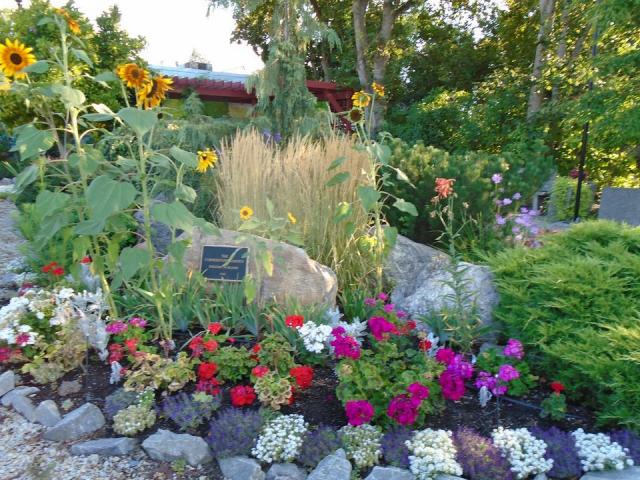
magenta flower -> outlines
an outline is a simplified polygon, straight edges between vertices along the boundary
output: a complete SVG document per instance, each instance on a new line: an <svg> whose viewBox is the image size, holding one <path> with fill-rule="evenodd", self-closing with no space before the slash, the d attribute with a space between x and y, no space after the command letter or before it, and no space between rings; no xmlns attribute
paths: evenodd
<svg viewBox="0 0 640 480"><path fill-rule="evenodd" d="M505 364L500 366L498 373L498 378L504 382L508 382L512 380L516 379L520 377L519 371L512 366L507 364Z"/></svg>
<svg viewBox="0 0 640 480"><path fill-rule="evenodd" d="M371 403L365 400L353 400L345 402L345 412L348 419L348 423L353 426L358 426L369 422L374 417L374 409Z"/></svg>
<svg viewBox="0 0 640 480"><path fill-rule="evenodd" d="M490 391L496 396L501 396L507 393L508 388L504 385L497 385Z"/></svg>
<svg viewBox="0 0 640 480"><path fill-rule="evenodd" d="M128 327L127 326L123 321L117 321L109 324L105 327L106 332L112 334L117 335L126 331Z"/></svg>
<svg viewBox="0 0 640 480"><path fill-rule="evenodd" d="M416 382L411 384L407 389L407 390L412 397L417 399L421 401L428 398L430 393L428 387Z"/></svg>
<svg viewBox="0 0 640 480"><path fill-rule="evenodd" d="M378 294L378 299L382 300L384 302L388 301L389 297L386 293L382 292Z"/></svg>
<svg viewBox="0 0 640 480"><path fill-rule="evenodd" d="M395 304L388 304L384 306L383 309L385 313L391 313L393 312L395 308Z"/></svg>
<svg viewBox="0 0 640 480"><path fill-rule="evenodd" d="M402 319L407 318L408 314L403 310L398 310L396 313L397 317L400 319Z"/></svg>
<svg viewBox="0 0 640 480"><path fill-rule="evenodd" d="M364 304L367 306L371 307L375 307L377 303L377 300L374 298L369 297L364 300Z"/></svg>
<svg viewBox="0 0 640 480"><path fill-rule="evenodd" d="M475 382L475 386L478 388L486 387L487 389L492 390L496 387L497 383L497 379L492 375L488 372L484 371L478 372Z"/></svg>
<svg viewBox="0 0 640 480"><path fill-rule="evenodd" d="M390 322L383 317L372 317L368 322L369 329L377 341L382 341L385 339L385 335L389 333L397 333L397 330L394 324Z"/></svg>
<svg viewBox="0 0 640 480"><path fill-rule="evenodd" d="M145 328L147 324L147 321L143 319L138 317L133 318L129 320L129 325L140 328Z"/></svg>
<svg viewBox="0 0 640 480"><path fill-rule="evenodd" d="M491 181L496 185L501 183L503 178L501 174L497 173L496 173L491 176Z"/></svg>
<svg viewBox="0 0 640 480"><path fill-rule="evenodd" d="M441 363L448 365L453 361L456 355L454 351L448 348L442 348L437 351L435 356L436 360Z"/></svg>
<svg viewBox="0 0 640 480"><path fill-rule="evenodd" d="M470 379L473 375L473 366L471 363L464 361L464 355L455 355L453 359L448 365L448 369L458 374L464 379Z"/></svg>
<svg viewBox="0 0 640 480"><path fill-rule="evenodd" d="M503 354L508 357L512 357L521 360L524 356L524 351L522 343L516 339L509 339L506 345L503 350Z"/></svg>
<svg viewBox="0 0 640 480"><path fill-rule="evenodd" d="M402 394L393 398L390 403L387 411L387 415L401 425L412 425L416 421L420 404L420 400L417 399L406 394Z"/></svg>
<svg viewBox="0 0 640 480"><path fill-rule="evenodd" d="M31 338L30 334L25 332L23 332L18 334L15 338L15 344L16 344L21 347L26 345L30 343Z"/></svg>
<svg viewBox="0 0 640 480"><path fill-rule="evenodd" d="M333 339L329 344L333 347L336 358L345 358L360 359L360 347L357 341L352 337L345 334L345 329L342 327L337 327L332 330Z"/></svg>
<svg viewBox="0 0 640 480"><path fill-rule="evenodd" d="M464 380L457 373L450 370L445 370L440 376L439 380L444 398L449 400L456 401L461 399L465 392Z"/></svg>

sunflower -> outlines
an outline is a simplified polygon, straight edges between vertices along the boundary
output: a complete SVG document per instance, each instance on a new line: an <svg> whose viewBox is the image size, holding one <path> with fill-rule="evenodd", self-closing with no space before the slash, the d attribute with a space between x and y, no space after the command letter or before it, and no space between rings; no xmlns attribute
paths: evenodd
<svg viewBox="0 0 640 480"><path fill-rule="evenodd" d="M138 104L143 105L146 109L157 107L166 96L166 92L172 89L171 85L174 81L172 79L160 75L153 78L140 89L138 91Z"/></svg>
<svg viewBox="0 0 640 480"><path fill-rule="evenodd" d="M254 212L251 207L247 206L243 206L240 210L240 216L241 220L245 221L250 219L253 216Z"/></svg>
<svg viewBox="0 0 640 480"><path fill-rule="evenodd" d="M348 116L351 123L358 123L362 122L364 118L364 114L362 110L359 108L354 108L349 111Z"/></svg>
<svg viewBox="0 0 640 480"><path fill-rule="evenodd" d="M207 150L197 152L198 156L198 165L196 170L201 173L205 173L209 168L213 168L218 158L216 152L209 149L205 149Z"/></svg>
<svg viewBox="0 0 640 480"><path fill-rule="evenodd" d="M144 69L133 63L129 63L127 64L120 65L116 68L116 72L120 79L130 88L140 89L146 86L146 84L150 83L149 73Z"/></svg>
<svg viewBox="0 0 640 480"><path fill-rule="evenodd" d="M22 71L24 68L36 62L35 56L31 53L33 49L26 46L17 40L13 41L6 39L5 44L0 44L0 68L7 77L13 76L16 80L27 76Z"/></svg>
<svg viewBox="0 0 640 480"><path fill-rule="evenodd" d="M75 34L78 35L81 31L80 27L77 21L71 17L71 15L65 10L61 8L54 8L56 13L64 18L67 24L70 31Z"/></svg>
<svg viewBox="0 0 640 480"><path fill-rule="evenodd" d="M290 223L295 225L297 222L297 220L295 216L290 212L288 212L287 215L288 219L290 222Z"/></svg>
<svg viewBox="0 0 640 480"><path fill-rule="evenodd" d="M353 106L359 108L366 108L370 104L371 100L371 96L367 93L363 91L357 91L352 96Z"/></svg>
<svg viewBox="0 0 640 480"><path fill-rule="evenodd" d="M385 90L384 86L379 84L375 82L372 83L372 88L376 95L377 95L380 97L384 97L385 95Z"/></svg>

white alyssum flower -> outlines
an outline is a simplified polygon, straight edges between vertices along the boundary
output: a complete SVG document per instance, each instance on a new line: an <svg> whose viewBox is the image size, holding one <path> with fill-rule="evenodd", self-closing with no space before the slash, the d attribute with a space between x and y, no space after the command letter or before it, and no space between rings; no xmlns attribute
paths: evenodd
<svg viewBox="0 0 640 480"><path fill-rule="evenodd" d="M430 480L441 474L447 474L460 476L463 472L462 467L455 461L456 453L456 449L453 443L451 431L435 430L427 428L423 430L415 432L412 438L405 443L411 454L409 457L411 472L415 475L418 480Z"/></svg>
<svg viewBox="0 0 640 480"><path fill-rule="evenodd" d="M492 438L496 446L511 464L511 469L516 475L518 479L522 479L549 471L553 466L553 460L544 458L547 447L545 442L534 437L526 428L514 429L506 429L499 427L492 432Z"/></svg>
<svg viewBox="0 0 640 480"><path fill-rule="evenodd" d="M267 463L280 462L292 462L298 454L303 442L308 426L302 415L292 414L294 415L284 415L277 417L269 423L258 438L255 446L252 450L252 455L262 461Z"/></svg>
<svg viewBox="0 0 640 480"><path fill-rule="evenodd" d="M303 326L297 329L298 333L302 339L305 347L309 352L316 353L320 353L324 350L327 341L331 335L332 327L328 325L318 325L312 321L308 321L303 324Z"/></svg>
<svg viewBox="0 0 640 480"><path fill-rule="evenodd" d="M581 462L583 471L595 471L611 469L621 470L628 466L632 466L634 462L629 456L629 451L616 442L612 441L608 435L600 433L596 434L585 433L581 428L572 433Z"/></svg>
<svg viewBox="0 0 640 480"><path fill-rule="evenodd" d="M382 431L379 428L368 424L356 426L348 425L341 428L340 433L347 456L354 461L355 465L360 469L373 466L378 463L382 453L381 446Z"/></svg>

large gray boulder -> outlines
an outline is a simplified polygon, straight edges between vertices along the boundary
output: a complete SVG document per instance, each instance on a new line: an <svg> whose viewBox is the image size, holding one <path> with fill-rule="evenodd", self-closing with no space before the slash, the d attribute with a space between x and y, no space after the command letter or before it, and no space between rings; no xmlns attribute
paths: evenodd
<svg viewBox="0 0 640 480"><path fill-rule="evenodd" d="M95 405L91 403L86 403L67 414L54 426L50 428L44 433L43 438L47 440L58 441L60 442L74 440L92 433L101 428L105 425L105 419L100 409Z"/></svg>
<svg viewBox="0 0 640 480"><path fill-rule="evenodd" d="M385 269L385 276L394 286L391 298L398 308L404 310L413 316L436 314L451 304L450 295L454 292L448 284L452 281L451 267L452 263L449 255L429 246L414 242L399 234L396 244L388 257ZM493 275L488 267L461 262L458 267L463 273L464 281L476 305L483 324L490 324L493 310L499 299L493 280Z"/></svg>
<svg viewBox="0 0 640 480"><path fill-rule="evenodd" d="M257 461L243 456L236 457L222 458L218 460L220 468L224 476L225 480L265 480L265 475Z"/></svg>
<svg viewBox="0 0 640 480"><path fill-rule="evenodd" d="M83 456L96 454L103 456L117 456L126 455L132 452L137 447L138 443L136 439L124 437L118 438L105 438L83 442L72 445L70 450L73 455L83 455Z"/></svg>
<svg viewBox="0 0 640 480"><path fill-rule="evenodd" d="M61 416L59 412L58 408L56 404L53 400L46 400L41 402L35 410L35 420L36 422L48 427L53 427L61 420Z"/></svg>
<svg viewBox="0 0 640 480"><path fill-rule="evenodd" d="M177 434L167 430L161 429L154 434L150 436L142 442L142 447L151 458L156 460L170 462L183 459L193 467L210 462L213 458L207 444L202 438L187 434Z"/></svg>
<svg viewBox="0 0 640 480"><path fill-rule="evenodd" d="M598 472L590 472L581 477L581 480L636 480L640 479L640 467L636 466L622 470L614 470Z"/></svg>
<svg viewBox="0 0 640 480"><path fill-rule="evenodd" d="M311 259L303 249L282 242L278 242L247 234L228 230L221 230L221 236L209 235L205 234L199 228L194 228L190 234L184 233L178 238L182 240L189 239L191 242L184 255L184 259L188 268L199 271L201 266L203 246L208 245L243 246L249 247L249 254L248 271L256 277L255 245L261 244L272 253L274 267L272 276L261 273L262 284L258 294L261 302L274 301L284 303L289 299L297 301L300 305L311 305L316 304L335 305L337 290L337 277L331 269Z"/></svg>
<svg viewBox="0 0 640 480"><path fill-rule="evenodd" d="M347 460L346 455L343 449L339 449L334 453L324 458L310 474L306 480L350 480L351 477L352 467L351 463Z"/></svg>
<svg viewBox="0 0 640 480"><path fill-rule="evenodd" d="M9 370L0 375L0 397L1 397L15 388L15 375L13 371Z"/></svg>
<svg viewBox="0 0 640 480"><path fill-rule="evenodd" d="M387 467L375 466L371 472L364 480L414 480L415 478L413 474L408 470L395 467Z"/></svg>
<svg viewBox="0 0 640 480"><path fill-rule="evenodd" d="M26 396L18 395L13 399L12 404L13 408L30 422L35 422L36 418L36 408L31 400Z"/></svg>
<svg viewBox="0 0 640 480"><path fill-rule="evenodd" d="M308 477L305 471L296 465L291 463L283 463L281 464L273 464L267 472L266 476L266 480L304 480Z"/></svg>
<svg viewBox="0 0 640 480"><path fill-rule="evenodd" d="M25 397L39 392L41 390L37 387L33 387L21 386L10 391L3 396L1 402L2 406L7 407L12 406L13 401L17 398L21 397Z"/></svg>

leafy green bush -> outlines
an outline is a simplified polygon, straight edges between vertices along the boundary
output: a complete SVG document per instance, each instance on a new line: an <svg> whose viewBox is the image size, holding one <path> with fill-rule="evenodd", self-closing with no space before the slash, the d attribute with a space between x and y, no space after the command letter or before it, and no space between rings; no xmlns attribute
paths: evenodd
<svg viewBox="0 0 640 480"><path fill-rule="evenodd" d="M518 248L506 250L490 259L501 299L494 315L504 324L507 335L520 339L540 354L536 366L548 376L565 383L569 398L579 399L596 407L600 424L618 423L640 431L640 229L627 227L612 222L594 221L576 225L565 232L544 237L542 247L537 249Z"/></svg>
<svg viewBox="0 0 640 480"><path fill-rule="evenodd" d="M559 176L555 178L553 185L549 202L549 211L554 219L559 221L572 219L574 215L575 200L577 189L577 179ZM588 215L592 207L594 196L591 186L587 183L583 183L581 189L580 217L584 217Z"/></svg>

